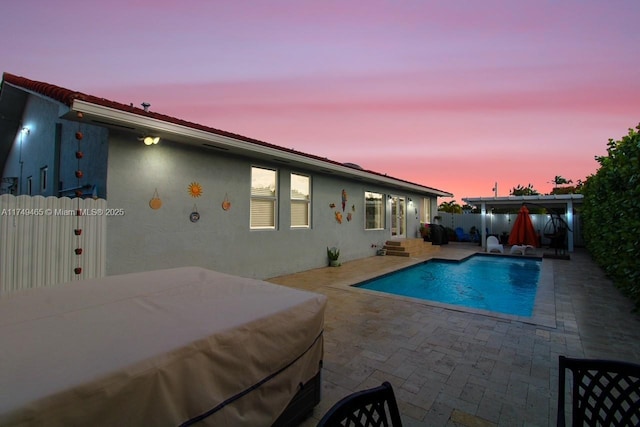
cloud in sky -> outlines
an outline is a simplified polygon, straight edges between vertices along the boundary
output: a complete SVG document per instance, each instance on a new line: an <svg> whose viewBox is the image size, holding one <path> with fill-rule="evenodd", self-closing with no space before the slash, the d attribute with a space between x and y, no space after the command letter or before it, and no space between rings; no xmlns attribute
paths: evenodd
<svg viewBox="0 0 640 427"><path fill-rule="evenodd" d="M189 2L189 7L170 1L115 1L97 5L92 2L25 0L4 7L0 16L0 62L2 70L126 103L150 102L156 111L335 160L360 163L363 167L455 193L457 201L466 196L489 195L496 180L503 196L516 185L532 183L539 191L549 192L554 175L580 180L598 170L593 156L605 154L607 138L619 138L640 121L640 60L638 56L640 3L630 0L549 2L492 0L482 1L320 1Z"/></svg>

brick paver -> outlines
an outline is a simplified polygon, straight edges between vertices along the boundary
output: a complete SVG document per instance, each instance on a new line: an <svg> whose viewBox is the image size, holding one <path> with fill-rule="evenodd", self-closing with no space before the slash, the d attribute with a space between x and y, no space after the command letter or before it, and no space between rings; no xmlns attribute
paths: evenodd
<svg viewBox="0 0 640 427"><path fill-rule="evenodd" d="M268 281L325 294L329 298L325 320L325 348L322 401L303 425L312 427L337 400L352 392L375 386L386 380L394 386L404 425L411 426L539 426L555 425L558 375L557 361L560 354L575 357L604 358L640 362L640 317L632 312L632 304L616 290L584 249L576 249L570 261L545 259L543 263L552 263L555 288L551 300L555 299L555 327L506 318L492 316L382 295L346 286L423 260L394 257L373 257L345 263L339 268L325 268L274 278ZM456 259L475 251L477 247L450 243L435 256Z"/></svg>

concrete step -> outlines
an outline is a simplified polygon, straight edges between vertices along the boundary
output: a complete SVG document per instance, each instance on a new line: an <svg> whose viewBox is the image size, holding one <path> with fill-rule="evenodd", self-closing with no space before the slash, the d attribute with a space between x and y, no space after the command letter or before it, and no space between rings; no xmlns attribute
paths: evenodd
<svg viewBox="0 0 640 427"><path fill-rule="evenodd" d="M387 249L387 255L392 256L412 257L421 256L436 251L440 251L440 246L433 245L429 242L424 242L423 239L406 239L402 240L390 240L385 243L384 248Z"/></svg>

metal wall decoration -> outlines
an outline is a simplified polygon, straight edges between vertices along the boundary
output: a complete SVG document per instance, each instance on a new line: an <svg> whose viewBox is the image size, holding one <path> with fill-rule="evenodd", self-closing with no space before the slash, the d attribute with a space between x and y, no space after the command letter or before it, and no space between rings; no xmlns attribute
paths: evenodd
<svg viewBox="0 0 640 427"><path fill-rule="evenodd" d="M191 197L196 198L201 197L203 193L203 189L201 185L197 182L192 182L188 187L188 191Z"/></svg>
<svg viewBox="0 0 640 427"><path fill-rule="evenodd" d="M154 192L153 196L149 202L149 204L150 208L155 210L160 209L161 205L162 207L162 202L160 198L157 189L157 187Z"/></svg>
<svg viewBox="0 0 640 427"><path fill-rule="evenodd" d="M198 211L197 212L197 207L194 203L193 210L190 214L190 221L194 223L199 221L200 217L200 215Z"/></svg>
<svg viewBox="0 0 640 427"><path fill-rule="evenodd" d="M202 196L203 192L202 186L197 182L191 182L188 188L189 195L194 198L198 198ZM195 223L199 221L200 217L196 204L194 203L193 207L193 211L189 214L190 222Z"/></svg>
<svg viewBox="0 0 640 427"><path fill-rule="evenodd" d="M342 189L341 194L341 205L342 211L339 210L340 208L334 211L335 220L340 224L342 224L344 217L343 213L347 208L348 195L345 189ZM352 219L352 213L348 212L346 215L346 219L350 222ZM330 203L329 206L332 209L336 209L336 203ZM351 211L355 212L356 208L354 203L351 207Z"/></svg>
<svg viewBox="0 0 640 427"><path fill-rule="evenodd" d="M230 209L231 205L231 204L228 198L228 194L226 192L225 195L224 199L222 203L222 209L226 211Z"/></svg>
<svg viewBox="0 0 640 427"><path fill-rule="evenodd" d="M76 237L76 247L74 251L77 256L78 263L74 269L74 273L79 276L82 272L82 262L81 258L82 252L82 229L81 220L82 210L80 209L81 199L83 194L82 190L81 181L84 175L81 169L81 161L83 157L83 153L81 150L81 141L83 138L83 134L81 130L81 121L83 118L83 112L77 112L78 124L78 129L75 134L77 145L75 156L77 160L77 168L75 172L75 175L77 179L77 186L75 192L77 201L76 220L76 225L74 230L74 234Z"/></svg>

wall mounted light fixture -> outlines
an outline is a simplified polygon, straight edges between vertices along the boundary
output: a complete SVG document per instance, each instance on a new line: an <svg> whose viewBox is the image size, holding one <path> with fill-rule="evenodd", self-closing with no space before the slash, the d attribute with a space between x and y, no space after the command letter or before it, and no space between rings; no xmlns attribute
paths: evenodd
<svg viewBox="0 0 640 427"><path fill-rule="evenodd" d="M25 127L21 128L21 133L24 135L29 135L30 133L30 129L28 127Z"/></svg>
<svg viewBox="0 0 640 427"><path fill-rule="evenodd" d="M148 135L143 137L137 138L140 140L144 142L144 144L148 146L158 144L160 137L155 136L157 137L149 136Z"/></svg>

